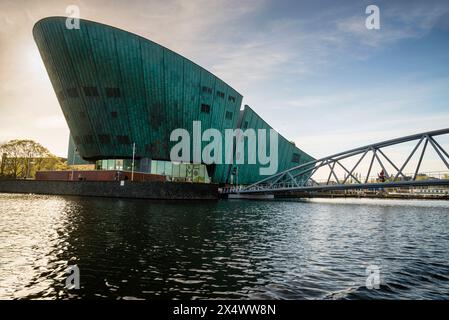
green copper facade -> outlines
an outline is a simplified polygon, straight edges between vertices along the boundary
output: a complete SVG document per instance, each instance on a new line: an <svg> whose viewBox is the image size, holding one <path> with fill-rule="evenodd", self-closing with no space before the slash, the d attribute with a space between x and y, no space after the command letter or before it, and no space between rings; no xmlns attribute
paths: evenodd
<svg viewBox="0 0 449 320"><path fill-rule="evenodd" d="M84 160L93 161L104 159L128 159L132 157L132 146L134 141L136 148L136 159L169 160L171 147L177 142L170 142L170 133L177 128L183 128L192 133L192 121L201 121L203 129L214 128L223 133L225 129L238 127L242 95L208 71L178 54L151 41L136 35L107 25L85 20L80 20L80 29L66 29L65 17L49 17L37 22L33 30L33 34L78 151ZM223 164L211 167L210 175L213 182L227 182L232 166ZM239 183L250 183L264 178L255 173L245 173L245 179L241 179ZM279 170L286 169L293 164L289 162L279 166ZM280 145L280 150L291 150ZM297 152L304 154L298 148Z"/></svg>
<svg viewBox="0 0 449 320"><path fill-rule="evenodd" d="M290 142L286 138L279 134L278 137L278 172L315 160L314 158L297 148L294 143ZM244 153L245 160L243 165L237 165L238 169L238 183L256 182L264 178L259 175L260 164L248 164L249 162L248 156L253 152L247 149L249 145L245 144ZM251 108L246 105L241 112L240 119L238 125L238 127L245 131L248 128L252 128L256 130L261 129L269 130L273 128ZM267 139L267 150L269 150L270 143L270 139ZM261 167L267 167L265 165Z"/></svg>

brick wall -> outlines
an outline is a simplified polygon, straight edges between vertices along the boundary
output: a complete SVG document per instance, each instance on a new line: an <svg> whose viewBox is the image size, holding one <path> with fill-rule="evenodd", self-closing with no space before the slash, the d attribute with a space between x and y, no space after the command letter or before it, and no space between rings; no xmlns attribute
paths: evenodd
<svg viewBox="0 0 449 320"><path fill-rule="evenodd" d="M66 195L83 196L106 197L133 198L160 199L182 199L186 200L190 199L194 200L203 199L205 200L218 198L218 186L214 184L190 183L168 182L135 182L125 181L122 187L120 181L60 181L54 180L50 181L28 180L2 180L0 183L0 192L13 193L28 193L43 194Z"/></svg>

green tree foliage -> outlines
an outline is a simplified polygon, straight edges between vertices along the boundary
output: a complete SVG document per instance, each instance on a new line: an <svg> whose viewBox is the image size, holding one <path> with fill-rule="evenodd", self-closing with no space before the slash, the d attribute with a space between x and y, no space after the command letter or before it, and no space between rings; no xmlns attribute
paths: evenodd
<svg viewBox="0 0 449 320"><path fill-rule="evenodd" d="M4 144L0 145L1 164L0 171L0 176L12 178L30 178L34 177L36 171L45 170L64 170L68 168L66 162L62 159L52 154L49 150L33 140L12 140Z"/></svg>

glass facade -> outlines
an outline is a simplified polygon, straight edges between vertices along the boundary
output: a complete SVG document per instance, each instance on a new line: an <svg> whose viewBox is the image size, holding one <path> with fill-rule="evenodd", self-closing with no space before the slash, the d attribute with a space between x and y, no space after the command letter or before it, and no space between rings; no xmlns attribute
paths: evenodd
<svg viewBox="0 0 449 320"><path fill-rule="evenodd" d="M202 183L211 183L205 164L174 163L169 161L151 160L150 168L142 169L144 164L139 160L135 160L134 165L134 172L145 172L153 174L163 175L167 177L169 181L191 182ZM96 161L96 170L115 170L132 171L132 159L105 159Z"/></svg>
<svg viewBox="0 0 449 320"><path fill-rule="evenodd" d="M96 161L95 169L99 170L116 170L131 171L132 169L132 160L130 159L102 159L104 160L100 160ZM139 164L139 160L135 160L134 163L134 170L138 172Z"/></svg>
<svg viewBox="0 0 449 320"><path fill-rule="evenodd" d="M206 166L202 164L176 163L167 161L151 160L151 174L158 174L167 176L172 181L179 181L203 183L211 183L210 178L207 172Z"/></svg>

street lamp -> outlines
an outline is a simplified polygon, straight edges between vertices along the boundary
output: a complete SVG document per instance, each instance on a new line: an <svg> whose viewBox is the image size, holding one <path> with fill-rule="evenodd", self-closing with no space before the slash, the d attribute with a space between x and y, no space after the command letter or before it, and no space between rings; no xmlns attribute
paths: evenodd
<svg viewBox="0 0 449 320"><path fill-rule="evenodd" d="M31 161L31 158L28 158L27 170L25 179L29 179L28 178L30 174L30 171L31 165L35 163L34 161Z"/></svg>
<svg viewBox="0 0 449 320"><path fill-rule="evenodd" d="M76 155L77 149L78 148L74 147L72 161L72 167L71 176L71 180L73 180L74 172L75 159Z"/></svg>
<svg viewBox="0 0 449 320"><path fill-rule="evenodd" d="M135 152L135 142L133 142L132 155L132 166L131 181L133 181L134 173L134 168Z"/></svg>

